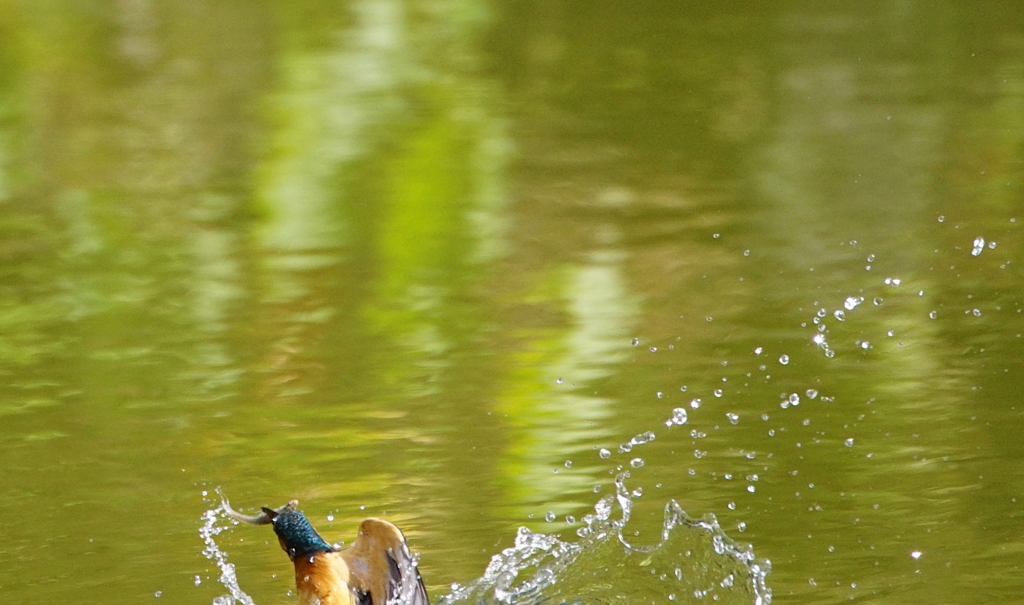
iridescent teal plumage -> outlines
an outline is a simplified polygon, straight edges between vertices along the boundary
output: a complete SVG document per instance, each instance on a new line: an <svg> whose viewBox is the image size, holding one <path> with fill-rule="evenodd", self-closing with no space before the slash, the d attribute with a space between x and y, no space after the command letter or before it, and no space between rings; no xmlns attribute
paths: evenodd
<svg viewBox="0 0 1024 605"><path fill-rule="evenodd" d="M282 546L292 561L299 557L308 557L325 552L331 552L335 549L323 539L310 524L302 512L289 508L285 508L279 512L265 507L261 509L270 517L274 530L277 535Z"/></svg>

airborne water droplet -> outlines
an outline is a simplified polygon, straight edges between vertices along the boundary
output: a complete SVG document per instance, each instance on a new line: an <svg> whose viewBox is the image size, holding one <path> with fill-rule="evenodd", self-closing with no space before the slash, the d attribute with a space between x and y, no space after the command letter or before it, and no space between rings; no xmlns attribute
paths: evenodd
<svg viewBox="0 0 1024 605"><path fill-rule="evenodd" d="M688 418L687 411L683 408L675 408L672 413L672 417L666 422L666 426L677 425L681 425L686 423Z"/></svg>
<svg viewBox="0 0 1024 605"><path fill-rule="evenodd" d="M973 242L973 248L971 252L972 256L979 256L983 251L985 247L985 239L982 237L976 237Z"/></svg>

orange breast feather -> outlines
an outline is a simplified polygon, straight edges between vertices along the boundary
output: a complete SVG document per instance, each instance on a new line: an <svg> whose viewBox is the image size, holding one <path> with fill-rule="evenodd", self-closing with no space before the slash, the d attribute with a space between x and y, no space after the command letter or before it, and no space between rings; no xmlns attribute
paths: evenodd
<svg viewBox="0 0 1024 605"><path fill-rule="evenodd" d="M294 562L296 585L300 602L306 605L356 605L357 599L350 586L350 575L345 563L336 552L318 554L313 556L297 558Z"/></svg>

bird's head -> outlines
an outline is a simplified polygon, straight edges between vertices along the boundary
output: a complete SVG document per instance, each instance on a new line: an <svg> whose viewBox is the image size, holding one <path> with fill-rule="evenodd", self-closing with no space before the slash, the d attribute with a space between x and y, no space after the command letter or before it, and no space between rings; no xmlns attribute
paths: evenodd
<svg viewBox="0 0 1024 605"><path fill-rule="evenodd" d="M291 506L287 505L278 509L262 508L263 512L272 524L281 546L292 561L302 557L309 557L324 552L330 552L335 549L323 539L310 524L304 514Z"/></svg>
<svg viewBox="0 0 1024 605"><path fill-rule="evenodd" d="M330 552L334 550L312 527L302 512L297 510L298 500L292 500L280 507L275 509L263 507L260 514L253 516L245 515L234 510L225 498L222 503L223 511L230 517L240 522L255 525L272 524L277 535L282 548L289 556L292 561L300 557L312 556L322 552Z"/></svg>

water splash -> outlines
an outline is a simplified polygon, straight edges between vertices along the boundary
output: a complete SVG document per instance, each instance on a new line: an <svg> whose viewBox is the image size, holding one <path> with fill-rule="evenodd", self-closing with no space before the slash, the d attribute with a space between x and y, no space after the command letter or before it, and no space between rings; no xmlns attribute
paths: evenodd
<svg viewBox="0 0 1024 605"><path fill-rule="evenodd" d="M469 583L453 585L450 593L440 598L436 605L538 605L542 603L584 605L670 601L688 603L711 601L717 604L770 605L773 596L766 582L771 563L756 558L751 546L741 546L728 536L711 513L700 520L689 517L674 499L666 503L659 542L650 545L634 544L626 533L637 491L631 492L626 484L631 472L622 469L614 482L616 492L595 502L593 512L583 517L576 542L520 527L513 546L494 556L481 577ZM219 581L229 592L214 599L211 605L255 605L255 601L240 588L234 566L214 538L230 526L217 525L222 518L231 523L220 503L205 512L199 533L204 543L203 555L216 563L221 572ZM639 444L651 441L654 433L644 433L634 440Z"/></svg>
<svg viewBox="0 0 1024 605"><path fill-rule="evenodd" d="M227 589L229 594L218 596L212 601L212 605L233 605L238 602L244 605L256 605L252 598L240 588L233 564L228 562L227 553L220 549L214 538L228 527L217 524L223 515L223 508L219 502L215 507L208 510L202 515L203 524L200 528L199 533L204 543L203 555L208 559L215 562L221 573L219 579L220 583Z"/></svg>
<svg viewBox="0 0 1024 605"><path fill-rule="evenodd" d="M565 541L553 535L533 532L524 527L519 529L513 546L494 556L482 577L470 583L453 585L450 593L440 599L438 605L471 605L608 604L671 601L686 603L704 602L767 605L771 603L771 590L765 585L771 563L756 558L752 548L740 546L726 535L712 514L700 519L690 518L674 500L666 503L660 541L652 545L633 545L625 532L631 514L632 498L625 482L630 473L624 471L615 479L616 495L604 497L595 504L594 512L583 517L585 525L578 530L579 542ZM616 509L620 512L617 519L611 518Z"/></svg>

